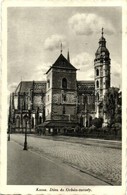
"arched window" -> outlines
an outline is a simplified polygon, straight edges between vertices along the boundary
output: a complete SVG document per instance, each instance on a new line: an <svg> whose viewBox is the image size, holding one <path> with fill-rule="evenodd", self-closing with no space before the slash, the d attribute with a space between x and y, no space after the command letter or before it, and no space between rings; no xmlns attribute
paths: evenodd
<svg viewBox="0 0 127 195"><path fill-rule="evenodd" d="M96 101L99 101L99 94L97 92L96 97Z"/></svg>
<svg viewBox="0 0 127 195"><path fill-rule="evenodd" d="M66 112L65 109L65 105L63 105L63 114L67 113Z"/></svg>
<svg viewBox="0 0 127 195"><path fill-rule="evenodd" d="M20 117L18 115L16 118L16 127L18 127L19 129L20 125Z"/></svg>
<svg viewBox="0 0 127 195"><path fill-rule="evenodd" d="M34 128L34 117L32 117L32 128Z"/></svg>
<svg viewBox="0 0 127 195"><path fill-rule="evenodd" d="M39 123L40 125L42 121L42 117L40 115L39 119Z"/></svg>
<svg viewBox="0 0 127 195"><path fill-rule="evenodd" d="M97 68L96 72L96 76L99 76L99 70Z"/></svg>
<svg viewBox="0 0 127 195"><path fill-rule="evenodd" d="M99 81L97 79L96 83L96 87L99 88Z"/></svg>
<svg viewBox="0 0 127 195"><path fill-rule="evenodd" d="M62 80L62 87L63 89L67 89L67 80L68 79L64 78Z"/></svg>
<svg viewBox="0 0 127 195"><path fill-rule="evenodd" d="M50 80L48 78L47 85L48 83L48 88L50 88Z"/></svg>

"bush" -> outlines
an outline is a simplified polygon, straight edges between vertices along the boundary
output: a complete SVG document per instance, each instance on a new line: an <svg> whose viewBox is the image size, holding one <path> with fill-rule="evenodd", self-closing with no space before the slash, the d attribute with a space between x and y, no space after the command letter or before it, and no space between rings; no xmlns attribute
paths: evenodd
<svg viewBox="0 0 127 195"><path fill-rule="evenodd" d="M61 128L61 133L64 134L66 133L67 129L64 127Z"/></svg>
<svg viewBox="0 0 127 195"><path fill-rule="evenodd" d="M83 134L87 132L87 128L86 127L82 127L81 129L81 133L83 133Z"/></svg>
<svg viewBox="0 0 127 195"><path fill-rule="evenodd" d="M92 125L93 126L89 127L88 132L89 134L95 132L97 130L96 126Z"/></svg>
<svg viewBox="0 0 127 195"><path fill-rule="evenodd" d="M115 135L116 136L117 136L119 131L121 131L122 125L121 127L121 123L116 123L112 125L112 130Z"/></svg>
<svg viewBox="0 0 127 195"><path fill-rule="evenodd" d="M105 126L101 128L103 132L109 132L110 130L111 129L107 126Z"/></svg>
<svg viewBox="0 0 127 195"><path fill-rule="evenodd" d="M117 114L115 118L115 122L117 123L121 123L122 121L121 114Z"/></svg>
<svg viewBox="0 0 127 195"><path fill-rule="evenodd" d="M97 128L98 128L102 127L103 119L101 118L94 118L92 121L92 125L93 125Z"/></svg>
<svg viewBox="0 0 127 195"><path fill-rule="evenodd" d="M78 133L81 131L81 128L77 125L74 129L75 132Z"/></svg>

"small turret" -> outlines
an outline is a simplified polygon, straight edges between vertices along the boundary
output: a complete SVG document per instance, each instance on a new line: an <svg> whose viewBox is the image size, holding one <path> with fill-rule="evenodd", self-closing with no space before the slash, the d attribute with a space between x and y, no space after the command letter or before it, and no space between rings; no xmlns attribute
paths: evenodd
<svg viewBox="0 0 127 195"><path fill-rule="evenodd" d="M104 32L103 31L103 27L102 30L102 35L100 39L99 40L99 46L95 54L95 61L101 58L103 59L105 56L105 58L109 58L109 52L107 48L106 47L106 41L104 37L103 36Z"/></svg>
<svg viewBox="0 0 127 195"><path fill-rule="evenodd" d="M68 49L67 58L67 59L70 64L70 58L69 51Z"/></svg>

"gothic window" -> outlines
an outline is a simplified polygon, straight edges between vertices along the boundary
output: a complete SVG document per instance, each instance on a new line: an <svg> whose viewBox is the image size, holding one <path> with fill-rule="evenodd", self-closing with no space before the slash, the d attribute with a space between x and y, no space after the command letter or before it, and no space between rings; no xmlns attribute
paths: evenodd
<svg viewBox="0 0 127 195"><path fill-rule="evenodd" d="M47 83L48 84L48 88L50 88L50 80L48 80Z"/></svg>
<svg viewBox="0 0 127 195"><path fill-rule="evenodd" d="M63 105L63 114L65 114L65 105Z"/></svg>
<svg viewBox="0 0 127 195"><path fill-rule="evenodd" d="M83 117L81 115L80 120L80 124L82 128L83 126Z"/></svg>
<svg viewBox="0 0 127 195"><path fill-rule="evenodd" d="M16 118L16 127L20 127L20 117L18 115Z"/></svg>
<svg viewBox="0 0 127 195"><path fill-rule="evenodd" d="M68 79L64 78L62 80L62 87L63 89L67 89L67 80Z"/></svg>
<svg viewBox="0 0 127 195"><path fill-rule="evenodd" d="M97 92L96 97L96 101L99 101L99 94Z"/></svg>
<svg viewBox="0 0 127 195"><path fill-rule="evenodd" d="M99 76L99 70L97 68L96 72L96 76Z"/></svg>
<svg viewBox="0 0 127 195"><path fill-rule="evenodd" d="M40 115L39 119L39 123L40 125L42 121L42 117Z"/></svg>
<svg viewBox="0 0 127 195"><path fill-rule="evenodd" d="M32 117L32 128L34 128L34 117Z"/></svg>
<svg viewBox="0 0 127 195"><path fill-rule="evenodd" d="M96 83L96 87L99 88L99 81L97 79Z"/></svg>

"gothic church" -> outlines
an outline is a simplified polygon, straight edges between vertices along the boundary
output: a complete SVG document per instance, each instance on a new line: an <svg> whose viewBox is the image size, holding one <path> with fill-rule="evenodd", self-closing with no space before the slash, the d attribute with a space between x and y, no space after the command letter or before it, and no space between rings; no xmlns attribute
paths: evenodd
<svg viewBox="0 0 127 195"><path fill-rule="evenodd" d="M101 37L99 41L99 46L95 54L95 58L93 67L94 71L94 80L86 81L77 81L76 77L76 73L77 69L70 63L69 51L66 59L62 53L62 48L60 55L54 63L49 69L46 73L47 77L47 81L21 81L14 92L10 96L10 102L8 124L8 128L10 132L24 132L27 124L27 129L28 132L34 133L38 127L40 128L44 128L50 132L51 131L61 132L64 128L75 128L78 124L81 128L83 126L87 127L91 126L91 122L93 118L98 117L103 117L103 125L107 125L107 120L106 116L103 112L103 99L107 89L110 88L110 54L106 46L106 41L103 35L103 28ZM27 117L27 123L26 122L26 115Z"/></svg>

